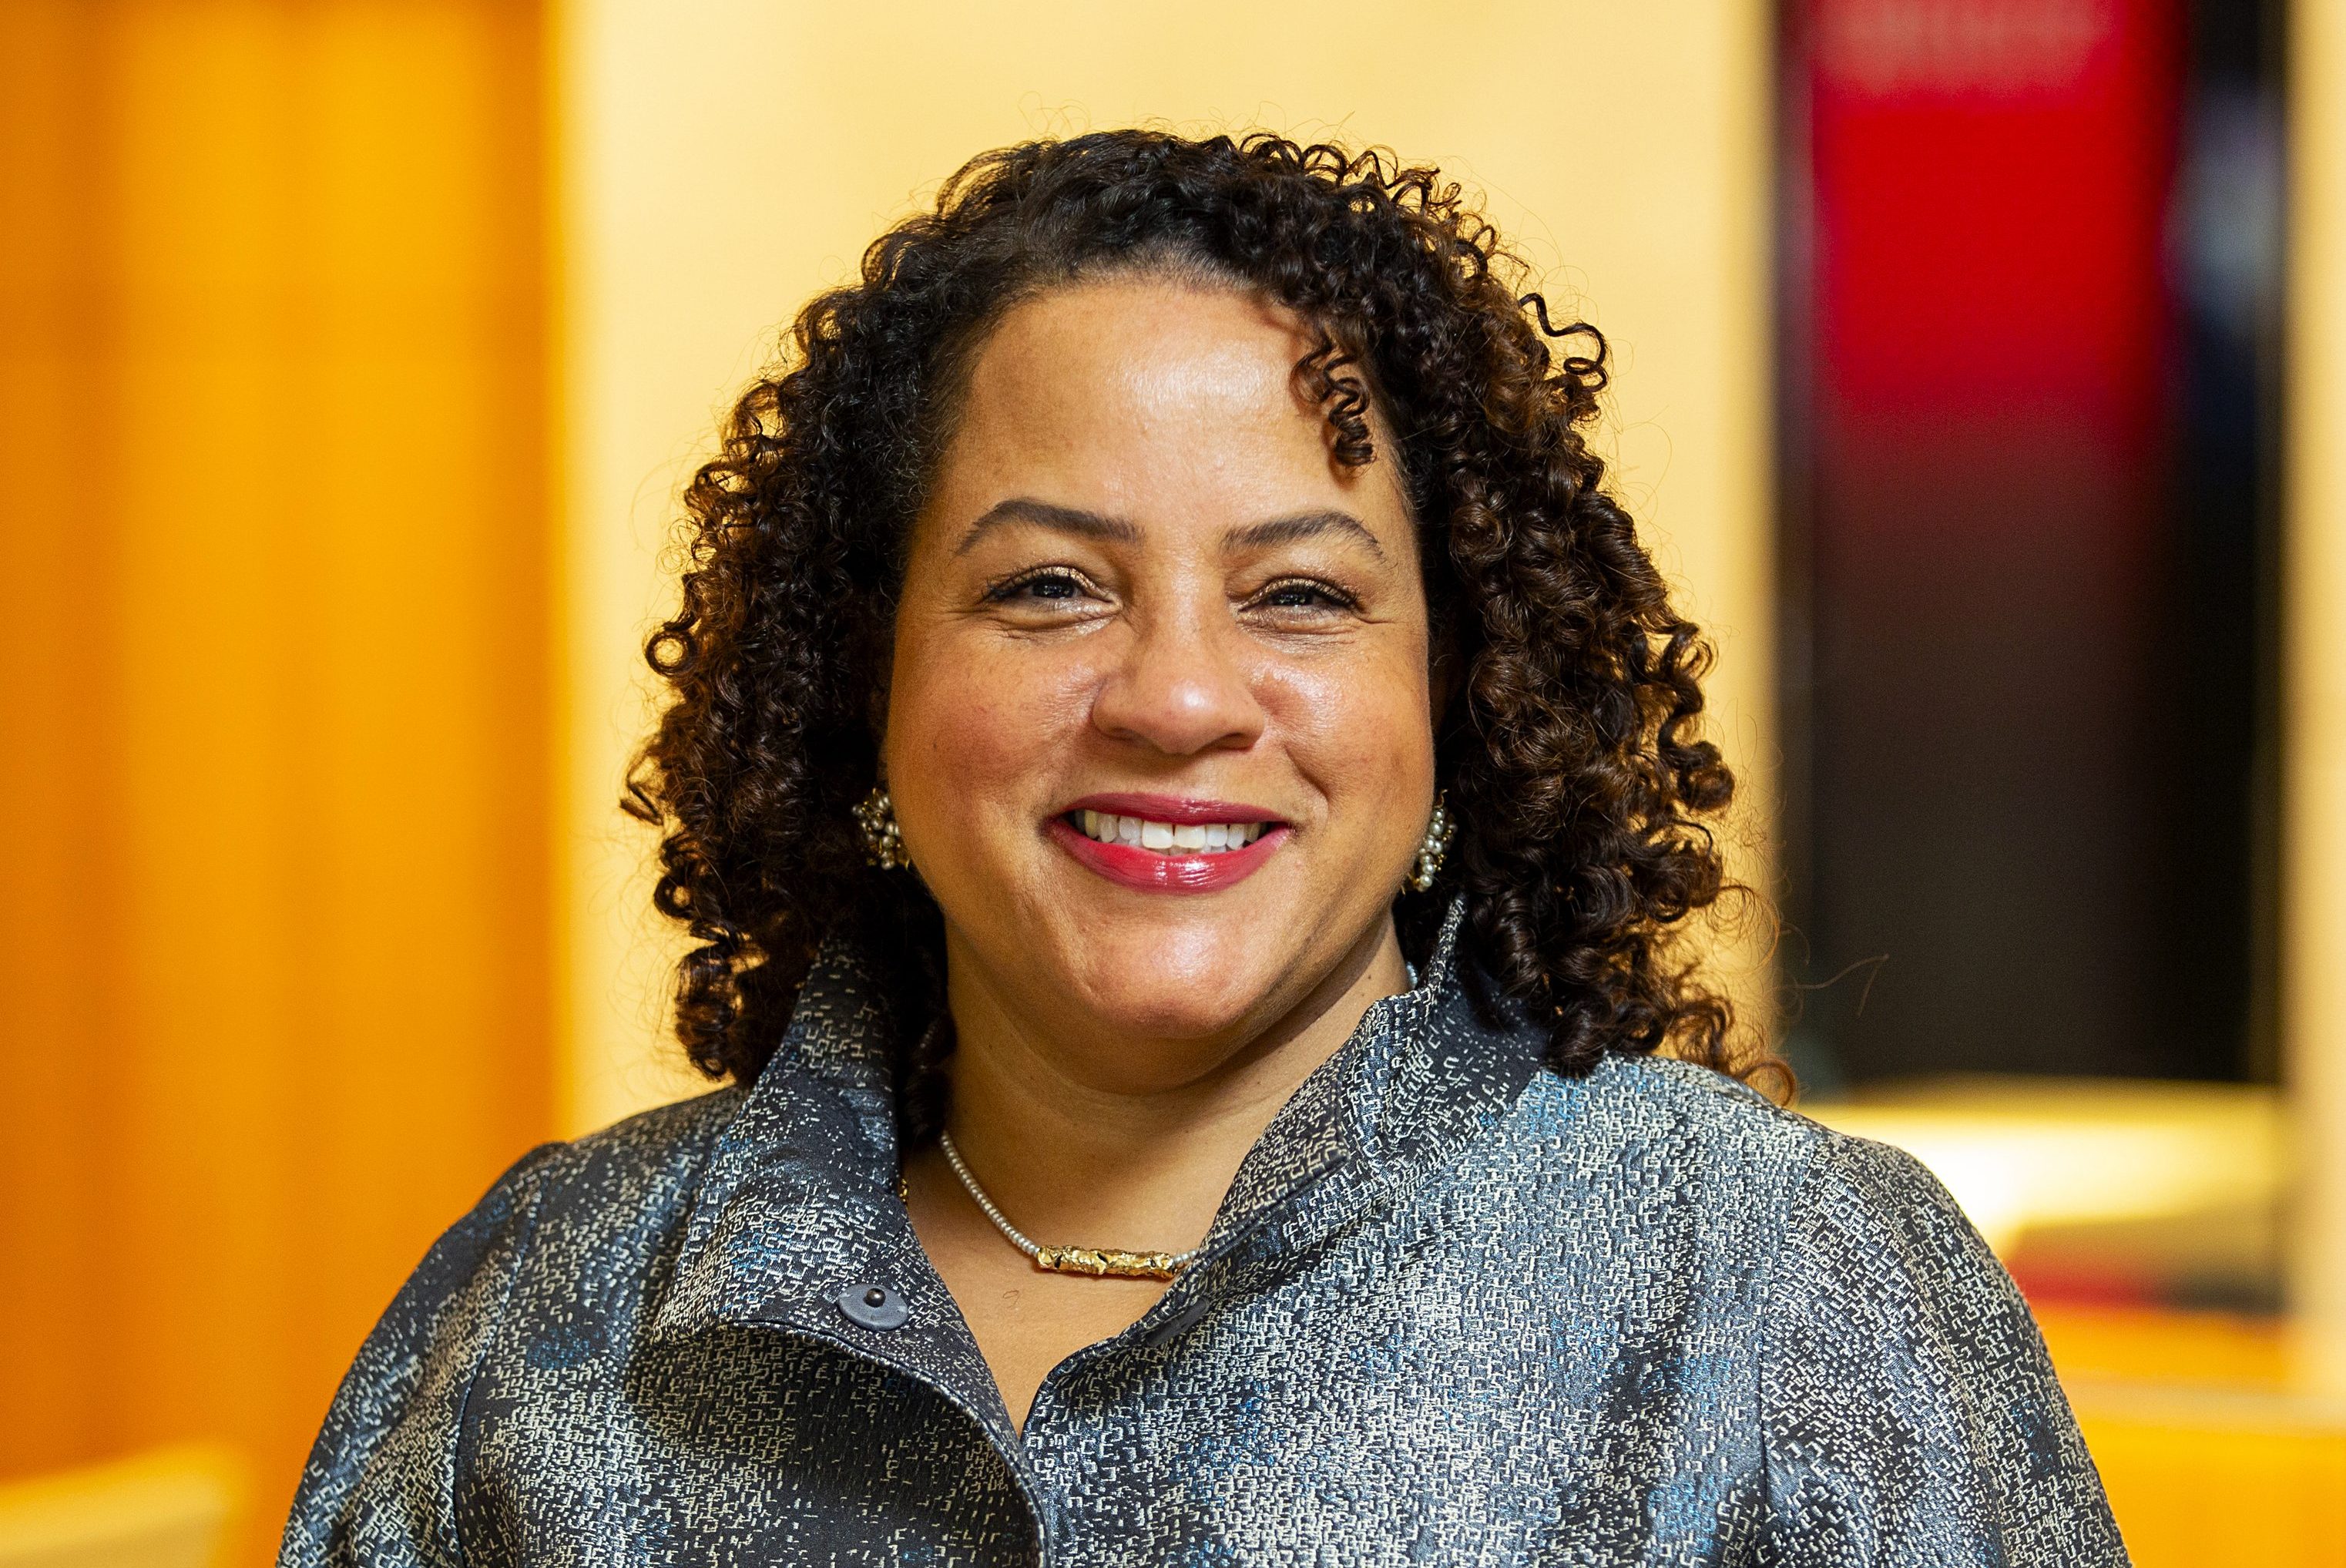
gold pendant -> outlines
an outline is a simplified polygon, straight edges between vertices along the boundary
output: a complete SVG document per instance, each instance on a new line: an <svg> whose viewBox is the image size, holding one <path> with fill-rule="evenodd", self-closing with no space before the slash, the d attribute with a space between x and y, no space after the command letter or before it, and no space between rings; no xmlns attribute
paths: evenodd
<svg viewBox="0 0 2346 1568"><path fill-rule="evenodd" d="M1135 1253L1119 1249L1075 1247L1043 1247L1033 1255L1035 1265L1046 1270L1097 1277L1171 1280L1178 1277L1184 1266L1176 1255L1165 1252Z"/></svg>

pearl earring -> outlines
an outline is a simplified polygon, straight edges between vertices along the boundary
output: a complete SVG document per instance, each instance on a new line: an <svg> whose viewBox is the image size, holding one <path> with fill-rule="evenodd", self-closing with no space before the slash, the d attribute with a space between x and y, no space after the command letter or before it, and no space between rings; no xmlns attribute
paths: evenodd
<svg viewBox="0 0 2346 1568"><path fill-rule="evenodd" d="M869 795L852 809L863 837L867 861L883 870L909 867L912 863L904 849L892 799L884 786L875 786Z"/></svg>
<svg viewBox="0 0 2346 1568"><path fill-rule="evenodd" d="M1432 888L1443 864L1456 827L1446 812L1446 793L1439 793L1407 881L1412 891L1425 891Z"/></svg>

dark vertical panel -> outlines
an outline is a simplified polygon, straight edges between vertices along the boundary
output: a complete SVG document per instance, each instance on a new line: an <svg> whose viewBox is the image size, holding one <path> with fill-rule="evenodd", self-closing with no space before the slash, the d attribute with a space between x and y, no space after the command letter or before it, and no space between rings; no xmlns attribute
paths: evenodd
<svg viewBox="0 0 2346 1568"><path fill-rule="evenodd" d="M1795 975L1810 991L1795 1051L1812 1078L1863 1078L1969 1070L2230 1076L2242 1071L2251 953L2259 431L2266 426L2255 352L2208 331L2207 278L2269 273L2270 262L2224 249L2239 230L2192 229L2259 166L2257 121L2206 103L2207 35L2175 0L1812 0L1788 12L1786 279L1787 537L1788 704L1800 804L1791 814Z"/></svg>

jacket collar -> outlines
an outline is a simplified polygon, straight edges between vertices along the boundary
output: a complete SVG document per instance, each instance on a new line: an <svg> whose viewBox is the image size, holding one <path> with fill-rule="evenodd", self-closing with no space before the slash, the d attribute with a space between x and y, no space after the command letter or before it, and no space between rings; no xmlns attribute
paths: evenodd
<svg viewBox="0 0 2346 1568"><path fill-rule="evenodd" d="M654 1333L688 1332L717 1322L793 1329L881 1359L929 1380L1015 1449L991 1374L914 1236L896 1189L899 1162L892 1100L892 1032L870 970L852 949L828 943L806 980L784 1040L718 1145L696 1194L671 1288L654 1319ZM1345 1044L1312 1073L1272 1120L1242 1165L1206 1240L1206 1256L1167 1298L1236 1279L1226 1258L1247 1276L1335 1229L1364 1207L1398 1197L1451 1158L1514 1103L1537 1065L1541 1041L1504 1003L1493 1003L1497 1028L1478 1019L1462 974L1463 900L1454 903L1414 989L1374 1003ZM876 1286L901 1292L910 1317L886 1332L856 1326L837 1304L842 1290Z"/></svg>
<svg viewBox="0 0 2346 1568"><path fill-rule="evenodd" d="M1397 1197L1449 1158L1518 1096L1537 1060L1538 1044L1526 1038L1512 1009L1500 1005L1497 1030L1475 1017L1460 951L1464 906L1454 901L1426 965L1411 990L1373 1003L1344 1045L1311 1074L1275 1116L1241 1165L1205 1245L1209 1257L1223 1255L1300 1196L1317 1220L1308 1231L1322 1234L1370 1197ZM1272 1251L1299 1244L1304 1235L1286 1227Z"/></svg>

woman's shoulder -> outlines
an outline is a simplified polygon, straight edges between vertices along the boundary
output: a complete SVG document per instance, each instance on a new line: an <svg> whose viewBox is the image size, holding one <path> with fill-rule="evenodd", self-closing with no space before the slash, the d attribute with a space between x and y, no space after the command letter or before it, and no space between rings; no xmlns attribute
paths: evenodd
<svg viewBox="0 0 2346 1568"><path fill-rule="evenodd" d="M510 1201L536 1209L541 1227L547 1218L585 1219L598 1225L621 1224L673 1211L691 1195L723 1135L740 1114L747 1092L735 1084L654 1108L571 1140L540 1145L516 1164L498 1186L511 1189Z"/></svg>
<svg viewBox="0 0 2346 1568"><path fill-rule="evenodd" d="M1836 1133L1776 1103L1731 1075L1689 1062L1657 1055L1611 1054L1603 1058L1585 1074L1568 1077L1548 1070L1536 1073L1525 1091L1517 1116L1521 1133L1539 1142L1584 1150L1669 1149L1680 1158L1779 1168L1805 1164Z"/></svg>
<svg viewBox="0 0 2346 1568"><path fill-rule="evenodd" d="M1639 1188L1662 1184L1684 1196L1712 1196L1747 1217L1765 1214L1778 1225L1796 1213L1852 1211L1924 1216L1961 1226L1960 1211L1935 1176L1905 1150L1831 1129L1717 1070L1665 1056L1608 1056L1586 1075L1571 1079L1543 1071L1527 1089L1515 1119L1515 1138L1572 1170Z"/></svg>
<svg viewBox="0 0 2346 1568"><path fill-rule="evenodd" d="M1719 1073L1680 1060L1620 1056L1576 1079L1543 1072L1527 1090L1499 1157L1510 1162L1509 1180L1493 1183L1525 1225L1544 1228L1560 1247L1595 1249L1744 1301L1790 1343L1811 1319L1874 1348L1958 1337L1988 1359L2035 1345L2034 1327L2010 1278L1944 1185L1907 1151L1831 1129Z"/></svg>

